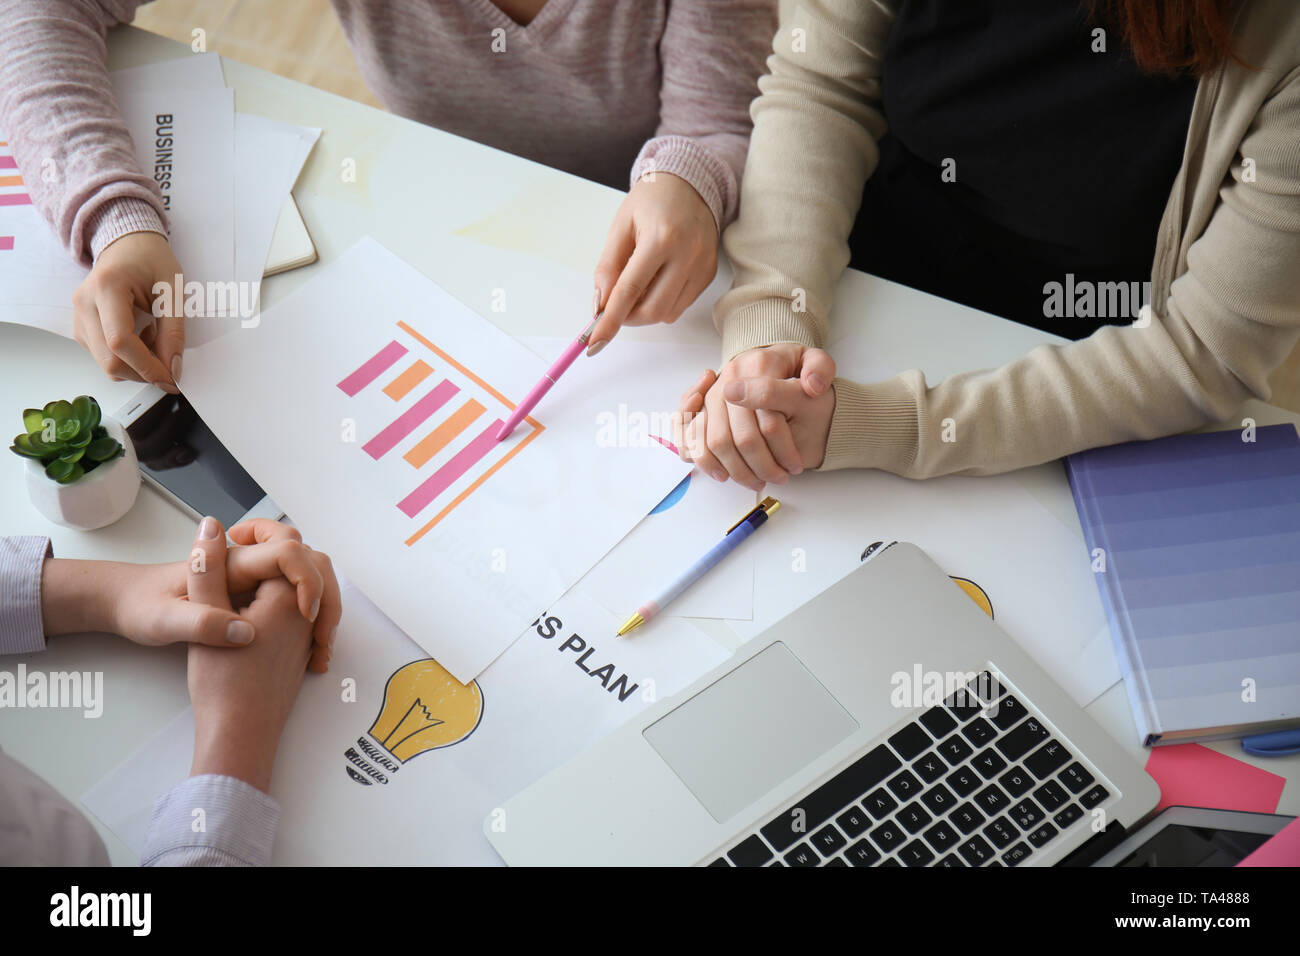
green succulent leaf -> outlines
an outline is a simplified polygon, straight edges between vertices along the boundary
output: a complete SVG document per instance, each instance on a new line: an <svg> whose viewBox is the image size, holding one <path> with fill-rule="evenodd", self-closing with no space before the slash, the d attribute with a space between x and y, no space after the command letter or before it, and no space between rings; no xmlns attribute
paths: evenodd
<svg viewBox="0 0 1300 956"><path fill-rule="evenodd" d="M73 448L59 456L58 460L70 462L74 463L80 460L86 452L86 448Z"/></svg>
<svg viewBox="0 0 1300 956"><path fill-rule="evenodd" d="M61 484L70 484L78 480L86 473L81 463L73 463L69 472L61 478L55 479Z"/></svg>
<svg viewBox="0 0 1300 956"><path fill-rule="evenodd" d="M73 400L74 415L82 422L82 427L92 429L100 424L102 414L99 405L93 397L86 395L82 395Z"/></svg>
<svg viewBox="0 0 1300 956"><path fill-rule="evenodd" d="M18 434L14 439L10 449L21 456L39 459L40 455L38 451L32 447L28 434Z"/></svg>
<svg viewBox="0 0 1300 956"><path fill-rule="evenodd" d="M44 409L45 416L54 419L57 425L69 419L74 416L74 409L72 403L63 400L47 403Z"/></svg>
<svg viewBox="0 0 1300 956"><path fill-rule="evenodd" d="M106 428L101 425L97 425L92 430L93 438L97 440L107 437L108 433Z"/></svg>
<svg viewBox="0 0 1300 956"><path fill-rule="evenodd" d="M28 433L40 431L43 425L44 415L43 411L39 409L28 408L23 411L23 420L25 431Z"/></svg>
<svg viewBox="0 0 1300 956"><path fill-rule="evenodd" d="M93 441L85 450L85 454L89 459L100 462L106 462L116 457L123 449L116 439L107 437Z"/></svg>
<svg viewBox="0 0 1300 956"><path fill-rule="evenodd" d="M56 459L47 465L45 472L48 477L56 481L61 481L72 471L74 467L80 467L75 463Z"/></svg>
<svg viewBox="0 0 1300 956"><path fill-rule="evenodd" d="M59 441L67 442L73 439L79 434L81 427L81 421L75 417L71 417L59 423L56 429L56 435Z"/></svg>
<svg viewBox="0 0 1300 956"><path fill-rule="evenodd" d="M90 444L94 438L92 429L87 427L83 423L82 427L75 438L68 442L69 447L74 448L83 448Z"/></svg>

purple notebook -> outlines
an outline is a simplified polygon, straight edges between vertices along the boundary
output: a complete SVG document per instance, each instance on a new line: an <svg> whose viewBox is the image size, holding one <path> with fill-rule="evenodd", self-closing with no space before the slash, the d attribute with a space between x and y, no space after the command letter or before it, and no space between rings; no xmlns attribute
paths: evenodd
<svg viewBox="0 0 1300 956"><path fill-rule="evenodd" d="M1294 425L1273 425L1246 431L1222 431L1110 446L1072 455L1064 462L1142 744L1146 745L1229 738L1300 726L1300 438Z"/></svg>

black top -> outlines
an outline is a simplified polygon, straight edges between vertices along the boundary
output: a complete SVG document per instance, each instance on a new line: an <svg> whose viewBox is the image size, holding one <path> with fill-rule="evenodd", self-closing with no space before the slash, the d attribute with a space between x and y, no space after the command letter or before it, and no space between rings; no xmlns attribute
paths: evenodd
<svg viewBox="0 0 1300 956"><path fill-rule="evenodd" d="M903 0L885 49L882 98L890 133L882 140L880 165L867 185L851 244L854 267L1071 338L1081 338L1106 323L1129 324L1134 314L1087 318L1053 318L1044 315L1044 283L1089 282L1148 282L1158 225L1182 157L1196 81L1191 75L1174 79L1141 73L1114 28L1106 27L1105 52L1096 52L1088 0Z"/></svg>

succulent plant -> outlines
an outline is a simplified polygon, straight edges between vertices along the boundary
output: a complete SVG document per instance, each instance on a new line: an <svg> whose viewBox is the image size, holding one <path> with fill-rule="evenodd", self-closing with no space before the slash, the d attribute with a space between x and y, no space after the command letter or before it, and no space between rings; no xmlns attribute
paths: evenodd
<svg viewBox="0 0 1300 956"><path fill-rule="evenodd" d="M23 411L23 421L26 432L16 436L10 450L23 457L34 459L42 463L47 477L61 484L71 484L96 468L124 454L124 448L101 424L101 408L93 397L82 395L70 402L61 400L48 403L41 409L30 408Z"/></svg>

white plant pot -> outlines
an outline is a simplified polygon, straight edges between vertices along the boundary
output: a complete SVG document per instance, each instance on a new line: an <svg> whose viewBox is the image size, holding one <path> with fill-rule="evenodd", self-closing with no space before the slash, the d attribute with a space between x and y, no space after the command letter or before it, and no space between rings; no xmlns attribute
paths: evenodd
<svg viewBox="0 0 1300 956"><path fill-rule="evenodd" d="M132 508L140 485L140 475L135 451L123 428L114 420L106 417L100 420L108 435L123 444L124 454L111 462L102 464L75 482L64 486L44 475L44 466L38 460L28 459L26 480L29 498L38 511L51 521L67 527L88 530L104 527L120 519Z"/></svg>

